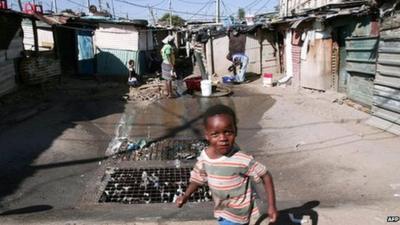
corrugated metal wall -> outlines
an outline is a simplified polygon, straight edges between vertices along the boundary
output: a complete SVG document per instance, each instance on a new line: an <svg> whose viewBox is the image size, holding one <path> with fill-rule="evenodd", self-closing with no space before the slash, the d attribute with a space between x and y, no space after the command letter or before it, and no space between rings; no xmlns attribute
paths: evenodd
<svg viewBox="0 0 400 225"><path fill-rule="evenodd" d="M38 29L38 37L39 51L44 51L53 49L54 47L53 31L49 30Z"/></svg>
<svg viewBox="0 0 400 225"><path fill-rule="evenodd" d="M249 57L249 64L247 70L248 73L262 74L260 73L264 72L275 73L277 68L276 58L274 49L271 45L269 41L265 39L261 45L259 41L254 35L247 35L246 40L245 50L245 54ZM214 69L214 73L215 73L221 76L227 75L230 73L227 69L233 63L226 58L229 51L229 40L228 36L222 36L213 40L213 49ZM211 55L208 54L207 63L207 68L211 73ZM209 46L211 45L210 40L207 44L207 50L212 48Z"/></svg>
<svg viewBox="0 0 400 225"><path fill-rule="evenodd" d="M21 57L21 53L23 52L23 43L22 38L21 17L14 15L0 14L0 32L4 32L0 35L0 39L2 42L0 45L0 97L15 90L17 86L16 81L16 74L15 59Z"/></svg>
<svg viewBox="0 0 400 225"><path fill-rule="evenodd" d="M61 74L61 68L59 60L54 56L54 53L47 52L45 53L41 53L33 57L25 58L21 60L20 67L21 78L24 83L31 84L35 84L47 82L47 81L57 79Z"/></svg>
<svg viewBox="0 0 400 225"><path fill-rule="evenodd" d="M226 57L229 51L229 40L228 36L224 36L217 38L213 39L213 49L214 69L214 73L224 76L230 73L227 69L232 63L231 61L227 60L227 58ZM208 72L211 73L211 64L212 66L210 51L208 51L207 54L207 62L206 64ZM211 49L211 44L210 39L207 43L207 50Z"/></svg>
<svg viewBox="0 0 400 225"><path fill-rule="evenodd" d="M103 49L113 49L126 50L137 51L139 48L139 33L137 29L133 26L124 25L110 24L100 24L99 29L95 31L94 40L96 47Z"/></svg>
<svg viewBox="0 0 400 225"><path fill-rule="evenodd" d="M379 52L376 76L373 89L373 105L372 110L373 118L368 122L371 124L385 130L398 134L400 134L400 28L392 28L381 32L381 38L379 44Z"/></svg>
<svg viewBox="0 0 400 225"><path fill-rule="evenodd" d="M262 60L262 74L267 73L271 73L275 76L278 71L278 69L277 56L276 58L277 53L271 44L268 40L264 40L262 44L262 54L261 58Z"/></svg>
<svg viewBox="0 0 400 225"><path fill-rule="evenodd" d="M144 55L140 57L139 51L124 50L114 49L107 49L103 48L97 50L99 51L96 56L97 66L97 74L100 75L128 76L127 62L132 58L135 62L135 69L138 74L143 75L145 71Z"/></svg>
<svg viewBox="0 0 400 225"><path fill-rule="evenodd" d="M153 35L153 31L151 30L141 30L139 33L139 45L138 49L141 50L145 51L150 50L154 50L154 44Z"/></svg>
<svg viewBox="0 0 400 225"><path fill-rule="evenodd" d="M261 47L259 39L253 35L247 35L245 49L245 53L249 58L249 63L247 69L247 73L252 73L261 74L261 60L260 62L261 56ZM218 45L214 47L218 49Z"/></svg>
<svg viewBox="0 0 400 225"><path fill-rule="evenodd" d="M346 70L349 75L349 78L347 86L347 93L349 98L364 105L368 106L372 106L373 85L373 81L375 76L376 68L376 55L377 51L378 41L377 37L351 37L346 39L346 48L347 52L346 65Z"/></svg>
<svg viewBox="0 0 400 225"><path fill-rule="evenodd" d="M1 62L0 60L0 96L2 96L10 92L16 88L15 77L15 70L13 60L7 60L9 61L5 61Z"/></svg>
<svg viewBox="0 0 400 225"><path fill-rule="evenodd" d="M22 23L22 27L24 35L23 39L24 47L25 50L32 50L33 52L34 48L35 44L34 45L34 40L33 25L31 20L29 19L23 19Z"/></svg>

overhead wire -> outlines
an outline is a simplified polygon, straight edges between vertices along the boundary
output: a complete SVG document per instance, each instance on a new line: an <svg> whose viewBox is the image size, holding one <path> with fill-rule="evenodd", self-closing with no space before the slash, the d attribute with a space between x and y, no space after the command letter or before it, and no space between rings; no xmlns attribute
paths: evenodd
<svg viewBox="0 0 400 225"><path fill-rule="evenodd" d="M235 13L229 8L228 7L224 2L225 1L221 0L221 2L223 6L227 13L227 15L228 13L229 15L228 10L232 13L230 13L231 15Z"/></svg>
<svg viewBox="0 0 400 225"><path fill-rule="evenodd" d="M205 4L203 4L205 5L201 8L194 14L189 18L187 19L189 20L195 16L198 15L202 15L198 13L200 12L212 2L214 0L211 0L209 1Z"/></svg>
<svg viewBox="0 0 400 225"><path fill-rule="evenodd" d="M85 5L81 3L76 2L72 0L66 0L69 2L82 7L87 8L87 5Z"/></svg>
<svg viewBox="0 0 400 225"><path fill-rule="evenodd" d="M162 1L156 4L152 5L149 6L152 7L153 7L161 5L164 3L165 3L166 0L162 0Z"/></svg>
<svg viewBox="0 0 400 225"><path fill-rule="evenodd" d="M228 10L230 11L230 15L234 15L235 13L233 9L232 11L232 8L228 5L230 4L226 4L223 0L222 2L223 4L227 9Z"/></svg>
<svg viewBox="0 0 400 225"><path fill-rule="evenodd" d="M189 4L193 4L202 5L206 3L207 2L201 2L195 1L197 2L192 1L182 0L177 0L177 1Z"/></svg>
<svg viewBox="0 0 400 225"><path fill-rule="evenodd" d="M259 0L255 0L242 8L246 9L250 9L256 5L260 2L262 1Z"/></svg>
<svg viewBox="0 0 400 225"><path fill-rule="evenodd" d="M267 7L267 4L272 0L267 0L267 2L262 6L260 6L262 7L258 9L254 14L256 14L261 11L261 10L265 8L266 5Z"/></svg>
<svg viewBox="0 0 400 225"><path fill-rule="evenodd" d="M206 14L202 14L198 13L202 10L197 11L199 12L197 13L192 13L181 11L175 10L171 10L157 7L153 7L153 9L159 10L161 11L170 12L188 15L197 15L209 17L214 17L214 15ZM116 0L114 1L118 2L134 6L142 8L148 8L148 6L138 4L134 3L124 0ZM214 1L212 0L207 3Z"/></svg>

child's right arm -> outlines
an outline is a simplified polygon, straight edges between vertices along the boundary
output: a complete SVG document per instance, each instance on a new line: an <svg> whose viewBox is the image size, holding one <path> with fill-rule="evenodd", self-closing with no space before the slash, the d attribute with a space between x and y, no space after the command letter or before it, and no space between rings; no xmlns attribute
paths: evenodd
<svg viewBox="0 0 400 225"><path fill-rule="evenodd" d="M201 185L196 183L197 182L190 182L190 183L185 192L184 195L178 197L176 201L176 205L180 208L186 203L189 198Z"/></svg>

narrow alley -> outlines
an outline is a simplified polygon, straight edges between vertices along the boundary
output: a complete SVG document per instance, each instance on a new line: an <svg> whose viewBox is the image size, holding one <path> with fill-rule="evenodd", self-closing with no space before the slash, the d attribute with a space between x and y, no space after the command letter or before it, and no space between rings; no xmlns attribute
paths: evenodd
<svg viewBox="0 0 400 225"><path fill-rule="evenodd" d="M171 225L208 224L335 225L374 225L400 222L400 76L398 71L400 64L400 2L373 0L352 1L266 0L245 2L216 0L204 2L184 1L139 2L115 0L93 1L32 1L0 0L0 224L59 225ZM225 112L208 115L207 110L216 105L229 106L236 114L237 118ZM208 174L219 165L221 174ZM240 163L232 161L235 154L239 154ZM252 214L260 209L261 215L255 219ZM274 223L270 222L277 210L279 214ZM222 126L222 135L214 132ZM194 183L201 187L191 191Z"/></svg>

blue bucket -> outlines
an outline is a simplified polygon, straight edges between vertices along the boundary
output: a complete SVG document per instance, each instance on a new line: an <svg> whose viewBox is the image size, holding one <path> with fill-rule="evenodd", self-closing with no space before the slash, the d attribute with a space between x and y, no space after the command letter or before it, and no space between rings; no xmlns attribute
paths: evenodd
<svg viewBox="0 0 400 225"><path fill-rule="evenodd" d="M233 83L234 82L234 78L229 76L226 76L222 77L223 84L224 83Z"/></svg>

